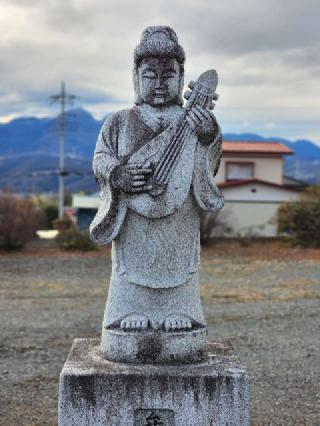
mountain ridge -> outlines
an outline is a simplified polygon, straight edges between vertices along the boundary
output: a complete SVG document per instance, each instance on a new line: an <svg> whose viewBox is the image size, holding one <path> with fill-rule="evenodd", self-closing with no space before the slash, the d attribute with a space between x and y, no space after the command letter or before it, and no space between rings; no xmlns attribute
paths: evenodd
<svg viewBox="0 0 320 426"><path fill-rule="evenodd" d="M35 117L30 116L16 118L7 123L0 123L0 188L11 186L15 190L30 192L30 185L26 184L26 180L34 179L31 187L36 191L56 191L58 183L57 174L58 170L59 136L59 116L53 117ZM92 158L95 145L103 120L96 120L91 113L82 108L69 109L65 115L65 146L66 168L71 173L66 178L66 188L73 191L82 190L91 191L98 189L92 173ZM293 141L277 137L266 137L253 133L225 133L223 136L224 140L242 141L250 141L281 142L294 151L294 156L288 156L285 160L285 174L299 179L306 180L311 183L320 182L320 147L311 141L304 139Z"/></svg>

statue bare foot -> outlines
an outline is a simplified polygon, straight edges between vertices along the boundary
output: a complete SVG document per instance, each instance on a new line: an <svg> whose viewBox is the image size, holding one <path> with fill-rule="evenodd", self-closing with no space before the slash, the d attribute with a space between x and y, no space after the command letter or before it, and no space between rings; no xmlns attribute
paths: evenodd
<svg viewBox="0 0 320 426"><path fill-rule="evenodd" d="M152 329L155 330L160 330L163 326L163 321L159 320L150 320L150 324Z"/></svg>
<svg viewBox="0 0 320 426"><path fill-rule="evenodd" d="M127 331L135 330L136 331L144 330L148 328L149 322L148 318L142 314L132 314L127 316L121 321L120 326L121 329Z"/></svg>
<svg viewBox="0 0 320 426"><path fill-rule="evenodd" d="M165 331L187 330L191 329L192 327L192 323L190 318L184 315L175 314L171 314L165 319L164 323L164 327Z"/></svg>

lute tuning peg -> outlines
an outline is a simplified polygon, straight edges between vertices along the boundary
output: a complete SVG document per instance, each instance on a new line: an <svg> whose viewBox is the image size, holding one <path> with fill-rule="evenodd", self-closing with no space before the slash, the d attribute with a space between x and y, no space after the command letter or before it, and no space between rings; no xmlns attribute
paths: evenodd
<svg viewBox="0 0 320 426"><path fill-rule="evenodd" d="M190 81L188 85L188 87L192 90L195 86L195 82L194 81Z"/></svg>

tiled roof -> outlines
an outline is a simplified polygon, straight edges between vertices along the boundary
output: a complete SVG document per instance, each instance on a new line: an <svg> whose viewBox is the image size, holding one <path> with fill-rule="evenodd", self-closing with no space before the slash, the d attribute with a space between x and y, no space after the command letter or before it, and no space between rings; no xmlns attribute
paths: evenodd
<svg viewBox="0 0 320 426"><path fill-rule="evenodd" d="M292 155L293 151L289 148L283 144L278 142L271 142L249 141L223 141L222 147L223 153L253 153L276 154L283 154Z"/></svg>

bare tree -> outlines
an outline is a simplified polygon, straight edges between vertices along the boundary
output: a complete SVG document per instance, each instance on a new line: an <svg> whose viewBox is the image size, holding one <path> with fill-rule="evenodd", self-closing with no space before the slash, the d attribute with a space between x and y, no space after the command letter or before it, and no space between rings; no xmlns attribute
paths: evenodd
<svg viewBox="0 0 320 426"><path fill-rule="evenodd" d="M0 193L0 247L7 249L15 249L22 248L25 244L25 243L33 238L36 230L43 223L44 215L42 210L36 207L31 199L26 199L20 198L7 191L4 192Z"/></svg>

